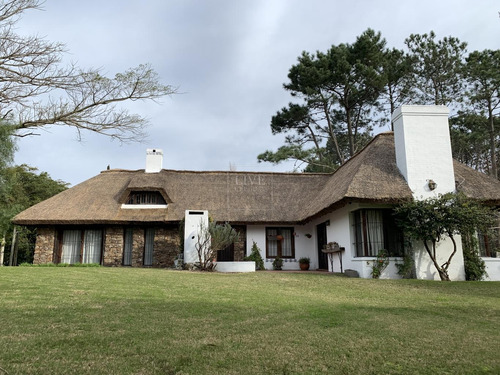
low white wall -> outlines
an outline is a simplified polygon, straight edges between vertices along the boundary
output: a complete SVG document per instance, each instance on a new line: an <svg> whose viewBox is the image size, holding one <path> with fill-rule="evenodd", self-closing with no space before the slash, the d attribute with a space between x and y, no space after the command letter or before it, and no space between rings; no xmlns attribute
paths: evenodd
<svg viewBox="0 0 500 375"><path fill-rule="evenodd" d="M229 273L233 272L238 273L255 272L255 262L253 261L230 262L228 262L230 261L226 262L218 262L217 261L215 270L218 272L222 272Z"/></svg>
<svg viewBox="0 0 500 375"><path fill-rule="evenodd" d="M359 257L352 260L352 262L356 266L351 268L357 270L361 278L372 278L372 274L373 264L377 258L374 257ZM402 263L404 258L394 257L390 257L388 266L383 270L379 278L382 279L401 279L401 277L398 273L398 270L395 263Z"/></svg>
<svg viewBox="0 0 500 375"><path fill-rule="evenodd" d="M417 279L436 280L440 280L439 274L424 247L422 243L413 243L416 274ZM458 281L465 280L465 272L463 255L462 250L462 242L460 236L454 236L457 246L457 251L451 261L450 267L448 271L449 276L452 281ZM444 239L437 243L436 250L436 258L438 264L441 265L449 258L453 250L453 245L451 239Z"/></svg>
<svg viewBox="0 0 500 375"><path fill-rule="evenodd" d="M485 280L490 281L500 281L500 258L494 258L485 257L481 258L483 259L486 265L486 270L489 276L485 278Z"/></svg>

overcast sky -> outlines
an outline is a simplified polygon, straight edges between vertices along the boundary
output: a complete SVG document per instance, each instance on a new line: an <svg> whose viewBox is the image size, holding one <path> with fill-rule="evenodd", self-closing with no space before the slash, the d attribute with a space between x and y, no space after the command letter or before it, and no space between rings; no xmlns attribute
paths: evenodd
<svg viewBox="0 0 500 375"><path fill-rule="evenodd" d="M283 137L271 135L270 118L291 99L281 86L287 81L288 71L302 51L326 51L332 44L351 43L368 27L381 32L390 47L404 48L404 38L413 33L422 34L434 30L439 38L452 35L468 43L468 50L500 49L500 4L498 0L422 0L418 1L384 0L339 1L335 0L226 0L208 1L180 0L106 1L47 0L42 11L27 11L18 25L19 33L46 36L48 40L63 42L69 51L68 60L76 62L82 67L100 67L109 76L143 63L150 63L159 74L163 83L178 86L181 94L165 98L159 103L135 103L127 108L150 119L149 138L145 143L121 144L108 138L87 133L80 143L74 130L55 126L38 136L19 140L15 162L29 164L49 173L51 177L76 185L107 168L140 169L145 167L145 149L151 147L164 149L164 168L195 170L229 170L230 164L240 171L290 171L295 166L291 163L276 166L257 162L256 156L267 149L275 150L283 143Z"/></svg>

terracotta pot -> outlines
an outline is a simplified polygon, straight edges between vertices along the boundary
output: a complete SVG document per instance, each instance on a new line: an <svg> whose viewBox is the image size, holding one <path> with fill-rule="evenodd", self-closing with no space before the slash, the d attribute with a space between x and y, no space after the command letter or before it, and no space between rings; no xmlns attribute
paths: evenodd
<svg viewBox="0 0 500 375"><path fill-rule="evenodd" d="M309 270L310 264L308 263L299 263L300 269L306 271L304 270Z"/></svg>

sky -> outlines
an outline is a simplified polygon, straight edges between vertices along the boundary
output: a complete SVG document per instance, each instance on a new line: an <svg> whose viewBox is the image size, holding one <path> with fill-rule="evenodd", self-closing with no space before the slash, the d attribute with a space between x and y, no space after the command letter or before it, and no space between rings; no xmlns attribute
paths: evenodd
<svg viewBox="0 0 500 375"><path fill-rule="evenodd" d="M275 150L283 144L284 136L271 134L270 118L292 100L283 87L289 70L302 52L327 51L333 44L352 43L367 27L381 32L389 47L404 48L404 41L411 33L422 34L434 30L438 39L451 35L468 43L468 51L500 48L500 3L496 0L429 0L412 1L390 0L307 0L145 0L141 1L117 0L46 0L42 10L27 11L17 25L19 34L34 34L66 44L68 62L75 62L82 68L101 68L104 74L111 76L143 63L149 63L159 75L162 83L178 87L178 94L153 102L126 103L126 108L149 119L148 139L141 143L121 143L96 134L84 133L82 142L74 129L57 126L45 128L40 135L18 139L15 164L24 163L49 173L52 178L75 185L98 174L107 167L135 170L145 168L146 148L161 148L164 154L163 167L167 169L188 170L291 171L297 166L290 162L277 165L257 162L257 155L267 150Z"/></svg>

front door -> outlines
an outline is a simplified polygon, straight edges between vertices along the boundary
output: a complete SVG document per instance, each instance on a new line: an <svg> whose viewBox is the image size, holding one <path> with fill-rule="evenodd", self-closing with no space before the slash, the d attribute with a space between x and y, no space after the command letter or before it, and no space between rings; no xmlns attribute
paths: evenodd
<svg viewBox="0 0 500 375"><path fill-rule="evenodd" d="M319 269L324 269L328 270L328 255L322 251L322 250L327 243L327 236L326 223L322 223L318 225L317 226L317 241L318 251Z"/></svg>

